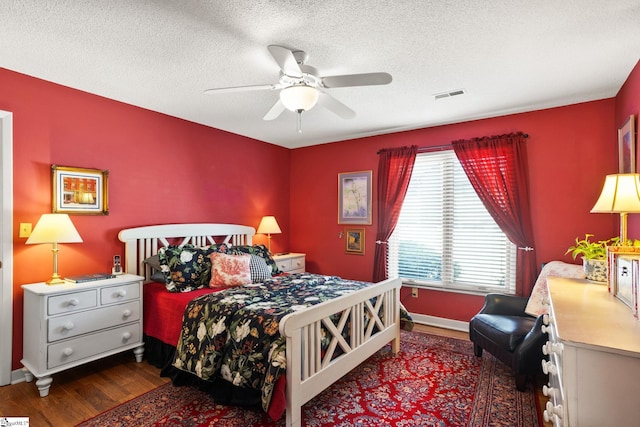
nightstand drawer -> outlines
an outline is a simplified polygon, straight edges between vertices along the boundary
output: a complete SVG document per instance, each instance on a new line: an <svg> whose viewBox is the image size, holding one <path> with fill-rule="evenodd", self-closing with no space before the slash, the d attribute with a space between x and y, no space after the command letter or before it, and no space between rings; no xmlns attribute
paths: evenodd
<svg viewBox="0 0 640 427"><path fill-rule="evenodd" d="M97 309L57 317L48 319L48 342L52 342L103 329L139 320L140 318L140 301L133 301L124 304L114 305Z"/></svg>
<svg viewBox="0 0 640 427"><path fill-rule="evenodd" d="M305 257L303 256L301 257L296 257L291 259L290 266L290 271L295 272L304 272L305 268Z"/></svg>
<svg viewBox="0 0 640 427"><path fill-rule="evenodd" d="M137 299L140 297L139 290L141 289L137 283L133 283L129 284L102 288L100 291L100 300L102 305Z"/></svg>
<svg viewBox="0 0 640 427"><path fill-rule="evenodd" d="M51 369L66 364L93 356L98 355L107 351L112 351L132 343L141 342L141 327L140 323L135 323L127 326L73 339L48 346L47 364L47 368Z"/></svg>
<svg viewBox="0 0 640 427"><path fill-rule="evenodd" d="M70 312L97 306L97 294L96 290L87 290L85 291L77 292L55 296L51 296L47 299L48 315L53 315Z"/></svg>
<svg viewBox="0 0 640 427"><path fill-rule="evenodd" d="M285 254L274 255L273 258L280 271L284 273L300 273L305 272L305 262L306 254L302 253L289 253Z"/></svg>
<svg viewBox="0 0 640 427"><path fill-rule="evenodd" d="M279 270L283 272L287 272L291 270L291 259L285 259L276 261L278 268Z"/></svg>

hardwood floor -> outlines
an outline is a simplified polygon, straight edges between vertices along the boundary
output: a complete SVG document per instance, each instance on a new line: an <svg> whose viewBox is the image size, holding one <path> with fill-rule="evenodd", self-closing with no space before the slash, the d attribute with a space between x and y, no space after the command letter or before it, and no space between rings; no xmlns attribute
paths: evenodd
<svg viewBox="0 0 640 427"><path fill-rule="evenodd" d="M170 381L159 376L159 370L146 362L136 363L132 352L126 352L63 372L54 375L49 397L40 398L34 382L28 383L24 382L0 388L0 416L21 417L29 417L30 427L50 426L63 427L72 426L155 388ZM468 340L468 333L420 325L416 325L416 330L429 333ZM546 402L546 398L539 393L538 404ZM546 422L543 427L551 427Z"/></svg>
<svg viewBox="0 0 640 427"><path fill-rule="evenodd" d="M81 422L168 382L169 379L159 377L159 370L146 362L136 363L132 351L123 353L53 375L53 381L48 398L40 398L34 381L30 383L24 382L0 388L0 416L29 417L30 427L51 426L73 426Z"/></svg>

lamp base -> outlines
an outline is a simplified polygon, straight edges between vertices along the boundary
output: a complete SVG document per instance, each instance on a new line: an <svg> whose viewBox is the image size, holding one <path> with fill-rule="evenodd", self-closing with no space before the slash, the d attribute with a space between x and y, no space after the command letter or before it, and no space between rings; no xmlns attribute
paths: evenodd
<svg viewBox="0 0 640 427"><path fill-rule="evenodd" d="M48 285L56 285L68 283L65 280L58 275L56 274L57 275L53 275L49 280L45 282Z"/></svg>

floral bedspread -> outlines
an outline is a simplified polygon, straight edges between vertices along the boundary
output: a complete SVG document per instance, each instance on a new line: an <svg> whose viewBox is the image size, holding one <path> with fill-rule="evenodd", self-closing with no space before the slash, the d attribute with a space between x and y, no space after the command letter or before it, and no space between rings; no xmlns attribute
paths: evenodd
<svg viewBox="0 0 640 427"><path fill-rule="evenodd" d="M276 381L286 370L285 339L279 334L279 321L286 315L371 285L371 283L346 280L336 277L300 273L290 275L274 277L261 283L231 288L217 293L204 295L193 300L187 305L183 318L183 324L174 362L175 367L192 373L205 380L213 379L217 375L237 386L260 390L262 409L268 411ZM402 307L401 314L404 329L410 329L413 325L410 315Z"/></svg>

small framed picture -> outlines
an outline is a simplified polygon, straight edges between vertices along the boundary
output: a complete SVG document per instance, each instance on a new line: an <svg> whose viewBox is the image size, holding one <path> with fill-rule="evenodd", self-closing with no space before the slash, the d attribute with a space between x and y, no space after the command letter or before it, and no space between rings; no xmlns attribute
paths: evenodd
<svg viewBox="0 0 640 427"><path fill-rule="evenodd" d="M635 136L634 115L630 115L623 125L618 131L619 155L619 173L636 173L636 157Z"/></svg>
<svg viewBox="0 0 640 427"><path fill-rule="evenodd" d="M364 255L365 251L365 228L347 228L345 233L346 237L345 242L345 253L349 254Z"/></svg>
<svg viewBox="0 0 640 427"><path fill-rule="evenodd" d="M360 171L362 172L338 173L338 224L359 224L370 225L372 222L372 189L371 185L372 177L372 171Z"/></svg>
<svg viewBox="0 0 640 427"><path fill-rule="evenodd" d="M108 200L107 187L108 171L102 170L52 165L52 213L59 213L97 215L108 215Z"/></svg>

